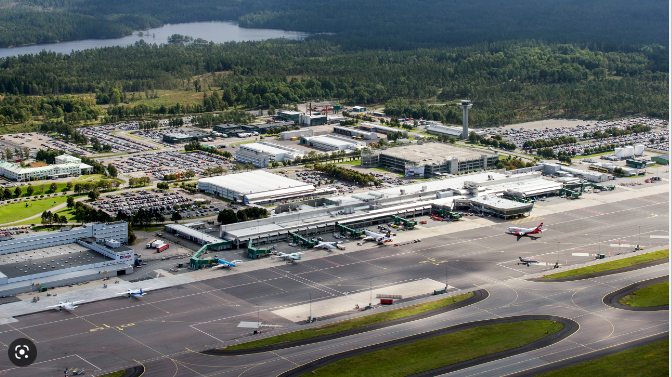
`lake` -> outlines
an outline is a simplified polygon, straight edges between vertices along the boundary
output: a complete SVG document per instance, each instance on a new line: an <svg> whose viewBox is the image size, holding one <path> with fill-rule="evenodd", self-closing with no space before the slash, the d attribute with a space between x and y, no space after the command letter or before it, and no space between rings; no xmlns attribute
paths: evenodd
<svg viewBox="0 0 672 377"><path fill-rule="evenodd" d="M263 29L241 28L234 22L216 22L199 22L175 24L167 24L161 27L141 31L145 35L140 37L138 32L125 37L109 39L91 39L25 46L9 48L0 48L0 58L30 54L36 54L44 50L69 54L71 52L104 47L119 46L129 46L142 39L146 42L152 44L167 43L167 38L174 34L188 35L195 39L200 38L217 43L236 41L253 41L277 38L283 38L297 40L303 39L310 35L309 33L271 29Z"/></svg>

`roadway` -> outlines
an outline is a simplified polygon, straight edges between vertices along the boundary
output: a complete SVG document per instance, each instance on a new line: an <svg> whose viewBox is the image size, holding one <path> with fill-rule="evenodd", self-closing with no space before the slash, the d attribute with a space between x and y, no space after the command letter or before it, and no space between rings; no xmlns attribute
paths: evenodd
<svg viewBox="0 0 672 377"><path fill-rule="evenodd" d="M7 376L55 375L62 375L63 367L78 367L90 371L108 372L139 364L147 368L145 376L180 376L229 375L272 376L327 355L468 321L527 314L564 316L580 323L582 329L567 339L549 347L453 373L467 375L483 372L487 375L513 373L668 330L668 312L631 312L608 307L601 302L604 295L633 283L667 274L669 264L581 281L553 283L527 281L527 277L538 277L549 267L545 265L527 267L516 264L518 256L530 257L552 266L559 259L561 265L590 261L597 252L614 255L619 249L608 245L618 242L643 245L649 249L667 248L668 240L649 236L668 236L668 192L647 195L647 190L631 190L629 195L614 192L611 200L582 209L581 200L568 203L562 213L544 209L544 205L565 205L554 201L542 203L535 209L540 215L518 222L522 226L535 226L542 220L548 230L536 241L504 234L505 223L480 219L485 225L458 232L444 234L434 231L420 243L396 247L371 245L352 251L317 258L308 253L303 261L293 264L277 262L255 270L220 270L217 277L155 291L142 298L118 298L84 304L72 313L48 311L18 317L18 322L0 325L0 342L4 347L18 337L29 337L38 344L37 362L28 368L8 370ZM471 306L430 318L318 344L256 355L229 357L207 356L194 352L253 339L252 330L235 327L243 320L284 326L272 333L310 326L298 323L309 315L305 312L293 321L272 314L273 310L327 299L358 291L362 291L417 279L430 279L444 283L447 273L449 285L463 291L484 287L491 294L487 299ZM12 368L3 353L0 373Z"/></svg>

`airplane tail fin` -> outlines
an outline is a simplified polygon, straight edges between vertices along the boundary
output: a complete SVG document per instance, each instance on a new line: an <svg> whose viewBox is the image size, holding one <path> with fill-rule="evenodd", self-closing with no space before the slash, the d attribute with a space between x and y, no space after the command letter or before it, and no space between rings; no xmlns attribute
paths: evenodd
<svg viewBox="0 0 672 377"><path fill-rule="evenodd" d="M519 257L519 259L522 263L523 260L522 257Z"/></svg>
<svg viewBox="0 0 672 377"><path fill-rule="evenodd" d="M142 288L140 288L140 295L144 294L143 293Z"/></svg>
<svg viewBox="0 0 672 377"><path fill-rule="evenodd" d="M543 222L537 227L537 230L542 230Z"/></svg>

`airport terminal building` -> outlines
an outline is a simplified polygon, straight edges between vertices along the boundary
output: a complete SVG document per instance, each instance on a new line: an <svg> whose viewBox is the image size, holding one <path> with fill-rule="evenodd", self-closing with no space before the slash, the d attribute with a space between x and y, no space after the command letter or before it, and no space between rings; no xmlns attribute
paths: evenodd
<svg viewBox="0 0 672 377"><path fill-rule="evenodd" d="M304 152L300 150L282 145L262 141L250 144L241 144L236 152L235 159L243 164L248 163L261 168L268 167L271 162L282 162L286 160L290 161L294 161L297 156L303 156Z"/></svg>

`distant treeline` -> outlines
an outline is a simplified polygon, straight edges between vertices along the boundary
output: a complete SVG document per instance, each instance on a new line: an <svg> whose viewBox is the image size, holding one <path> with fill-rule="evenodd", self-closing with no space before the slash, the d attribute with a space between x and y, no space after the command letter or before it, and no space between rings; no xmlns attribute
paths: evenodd
<svg viewBox="0 0 672 377"><path fill-rule="evenodd" d="M593 43L601 48L618 49L634 44L668 44L668 15L667 2L656 0L519 0L514 2L485 0L463 1L427 0L410 1L404 0L317 0L313 1L297 0L202 0L187 2L175 0L17 0L0 9L0 13L9 13L17 9L23 12L21 19L11 22L11 38L18 40L24 33L26 42L39 39L39 30L31 25L37 21L44 30L61 30L58 40L111 36L134 25L199 21L236 20L243 27L270 28L320 33L333 33L313 37L331 40L349 50L376 49L388 49L401 50L421 47L462 46L507 39L537 39L562 43ZM0 38L0 43L7 43L6 39ZM120 28L115 30L113 24L118 24Z"/></svg>
<svg viewBox="0 0 672 377"><path fill-rule="evenodd" d="M335 99L346 104L385 104L386 114L443 121L449 123L461 123L461 113L455 105L429 106L427 100L437 100L452 103L462 98L470 98L475 104L470 114L470 121L474 126L509 123L513 121L557 117L611 118L635 114L664 118L668 117L668 49L662 46L642 46L635 52L608 52L591 50L587 46L543 43L538 41L510 41L451 48L421 49L410 51L378 51L345 52L338 46L325 41L294 42L283 40L272 41L183 46L138 44L130 47L112 47L64 55L44 52L35 56L0 59L0 94L31 95L58 93L97 93L97 99L109 92L110 98L129 98L123 93L162 89L183 89L195 76L222 71L230 72L216 77L217 90L204 97L202 104L188 106L176 104L154 109L146 105L112 106L107 113L120 119L151 113L172 114L224 110L234 106L247 108L274 107L321 98ZM76 111L77 118L93 118L94 110L81 101ZM44 111L45 106L29 106L30 100L14 100L26 103L24 113ZM14 119L23 113L16 109L0 108L0 114L14 113Z"/></svg>

